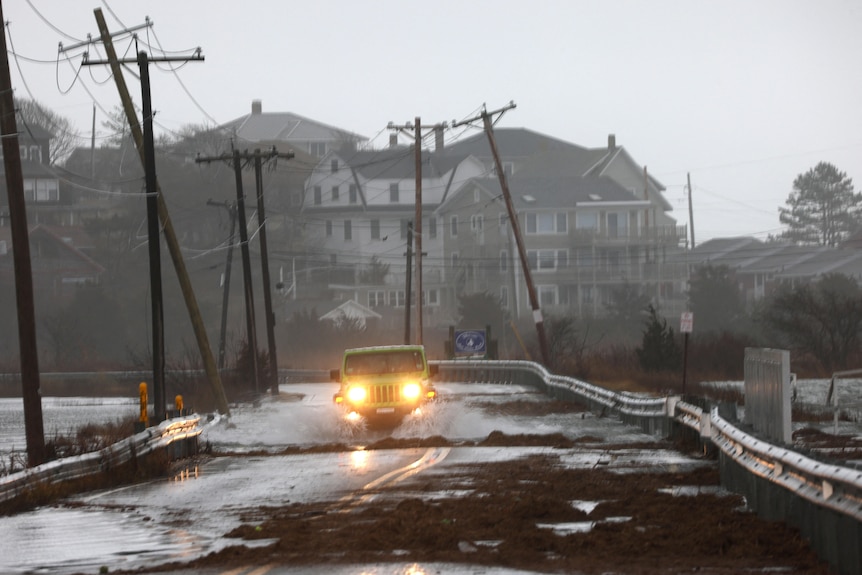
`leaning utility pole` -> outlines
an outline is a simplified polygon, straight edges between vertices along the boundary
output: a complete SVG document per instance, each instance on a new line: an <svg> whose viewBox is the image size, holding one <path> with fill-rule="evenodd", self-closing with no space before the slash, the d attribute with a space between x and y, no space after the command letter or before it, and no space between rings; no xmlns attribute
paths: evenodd
<svg viewBox="0 0 862 575"><path fill-rule="evenodd" d="M544 326L541 308L539 304L521 232L518 216L513 206L507 181L494 136L493 130L492 115L501 114L515 107L514 101L507 106L489 113L484 109L478 116L459 122L453 122L453 128L482 119L484 130L488 138L512 229L518 250L525 279L536 328L538 341L544 365L551 368L551 361Z"/></svg>
<svg viewBox="0 0 862 575"><path fill-rule="evenodd" d="M23 178L15 110L4 27L3 33L0 37L0 125L9 210L18 315L18 330L25 433L29 466L33 467L45 462L45 444L36 335L35 311L28 228L23 185ZM2 8L0 1L0 22L4 22Z"/></svg>
<svg viewBox="0 0 862 575"><path fill-rule="evenodd" d="M157 196L159 217L162 224L165 240L175 268L192 324L206 373L211 384L219 412L225 415L230 415L229 408L218 370L210 347L206 331L170 217L160 190L157 186ZM112 36L108 30L101 9L97 8L94 12L108 59L128 123L136 145L142 164L146 161L141 127L138 121L132 100L127 89L120 64L113 46ZM196 60L204 60L199 55Z"/></svg>

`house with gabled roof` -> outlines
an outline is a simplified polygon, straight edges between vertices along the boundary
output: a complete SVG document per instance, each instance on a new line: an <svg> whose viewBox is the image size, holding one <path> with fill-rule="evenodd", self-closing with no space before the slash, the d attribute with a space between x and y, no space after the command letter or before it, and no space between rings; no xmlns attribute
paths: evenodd
<svg viewBox="0 0 862 575"><path fill-rule="evenodd" d="M30 255L34 297L47 306L64 304L72 298L78 286L90 284L99 284L105 269L83 251L74 245L72 237L64 235L68 230L64 228L52 228L45 225L38 224L29 228ZM0 227L0 285L7 287L5 293L14 293L15 277L10 227ZM81 243L86 243L79 235L77 240Z"/></svg>
<svg viewBox="0 0 862 575"><path fill-rule="evenodd" d="M645 213L650 204L607 176L530 176L518 171L507 180L513 205L517 214L534 285L543 311L559 315L602 316L612 300L612 292L626 284L636 284L664 310L682 307L686 277L685 266L670 266L650 234L645 233ZM527 316L530 308L514 236L498 178L477 178L468 182L438 208L436 213L443 222L446 284L451 288L446 294L446 303L455 307L460 293L488 292L499 296L502 303L516 317Z"/></svg>
<svg viewBox="0 0 862 575"><path fill-rule="evenodd" d="M356 298L360 303L378 311L385 310L383 325L395 325L403 320L406 284L406 246L410 222L416 218L416 164L414 148L394 146L386 149L373 151L332 151L323 158L307 181L302 210L302 217L309 260L317 259L308 267L326 268L329 286L337 299ZM422 209L422 250L427 262L443 261L443 245L434 209L467 180L484 174L483 164L473 157L423 150L421 155ZM423 278L429 283L423 294L431 317L439 306L439 287L442 283L442 269L423 265ZM384 280L371 283L362 279L372 262L388 267Z"/></svg>
<svg viewBox="0 0 862 575"><path fill-rule="evenodd" d="M219 129L229 133L237 139L237 147L242 148L250 144L256 144L262 146L275 146L281 151L295 150L320 159L330 152L344 147L358 149L367 142L367 137L290 112L264 112L261 100L253 100L250 113L219 126Z"/></svg>
<svg viewBox="0 0 862 575"><path fill-rule="evenodd" d="M50 165L50 142L53 137L51 133L37 125L26 125L24 129L20 129L18 134L23 182L24 199L27 207L27 216L30 223L67 224L68 208L61 203L60 181L54 170ZM8 198L5 175L5 162L0 148L0 227L8 225Z"/></svg>

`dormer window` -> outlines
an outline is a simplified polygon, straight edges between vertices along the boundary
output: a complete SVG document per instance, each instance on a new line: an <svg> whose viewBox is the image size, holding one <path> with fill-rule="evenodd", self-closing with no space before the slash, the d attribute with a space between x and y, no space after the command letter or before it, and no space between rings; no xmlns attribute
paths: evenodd
<svg viewBox="0 0 862 575"><path fill-rule="evenodd" d="M41 163L42 159L41 147L37 145L31 145L29 149L30 151L29 159L32 161L39 162Z"/></svg>
<svg viewBox="0 0 862 575"><path fill-rule="evenodd" d="M331 170L332 174L337 172L339 168L339 164L338 159L332 159L331 162Z"/></svg>

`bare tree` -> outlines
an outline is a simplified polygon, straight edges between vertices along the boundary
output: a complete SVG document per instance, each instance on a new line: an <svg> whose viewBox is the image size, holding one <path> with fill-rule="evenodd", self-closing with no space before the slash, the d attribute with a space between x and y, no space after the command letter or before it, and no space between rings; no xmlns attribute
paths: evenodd
<svg viewBox="0 0 862 575"><path fill-rule="evenodd" d="M766 303L760 318L787 344L800 351L809 353L819 361L828 372L845 366L851 355L859 350L862 325L862 290L855 279L841 274L828 274L816 282L797 286L783 284Z"/></svg>

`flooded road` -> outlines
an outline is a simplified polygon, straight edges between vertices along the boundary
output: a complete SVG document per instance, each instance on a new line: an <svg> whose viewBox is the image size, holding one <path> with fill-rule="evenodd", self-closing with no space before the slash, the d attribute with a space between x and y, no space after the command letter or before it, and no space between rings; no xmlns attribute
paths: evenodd
<svg viewBox="0 0 862 575"><path fill-rule="evenodd" d="M502 385L438 384L443 399L426 410L423 418L409 418L392 430L370 430L346 424L331 400L335 384L282 384L279 398L266 397L258 406L236 405L230 420L216 418L206 426L201 441L217 453L232 453L183 470L174 477L114 490L78 495L58 504L0 520L0 540L4 540L4 552L0 558L0 573L58 573L95 572L104 565L112 571L192 558L237 542L223 537L241 523L243 511L256 506L282 506L299 502L330 501L362 493L364 487L415 474L446 473L447 464L511 459L551 449L546 447L456 447L437 451L421 448L365 450L364 446L386 437L404 440L441 436L452 442L481 440L496 430L510 435L560 433L571 438L592 437L621 442L649 442L655 439L610 419L600 419L589 413L551 414L543 417L508 415L475 406L548 400L530 388ZM582 466L617 464L602 461L601 450L573 450L570 464ZM676 466L687 462L676 453L635 455L625 465L655 464L657 456ZM274 455L290 447L307 448L325 444L345 444L344 452Z"/></svg>

